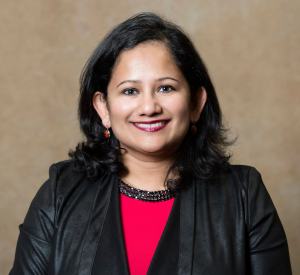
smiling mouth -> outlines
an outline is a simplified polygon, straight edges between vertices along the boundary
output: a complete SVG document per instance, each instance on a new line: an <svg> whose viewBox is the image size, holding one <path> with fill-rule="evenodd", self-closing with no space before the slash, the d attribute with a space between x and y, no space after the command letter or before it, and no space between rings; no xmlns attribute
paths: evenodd
<svg viewBox="0 0 300 275"><path fill-rule="evenodd" d="M141 130L148 132L155 132L160 130L166 127L170 120L163 120L165 121L154 122L150 122L144 123L140 122L136 123L132 123L135 127Z"/></svg>
<svg viewBox="0 0 300 275"><path fill-rule="evenodd" d="M132 123L135 125L139 127L146 128L152 128L161 126L165 125L168 121L163 121L165 122L161 122L150 124L136 123Z"/></svg>

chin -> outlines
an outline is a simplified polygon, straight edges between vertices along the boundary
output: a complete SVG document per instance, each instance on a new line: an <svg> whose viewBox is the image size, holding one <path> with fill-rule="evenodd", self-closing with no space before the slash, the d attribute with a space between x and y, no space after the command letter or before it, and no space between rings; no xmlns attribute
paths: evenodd
<svg viewBox="0 0 300 275"><path fill-rule="evenodd" d="M139 150L149 154L154 155L164 153L164 152L168 154L171 153L172 149L176 147L176 145L171 146L169 145L156 143L154 144L150 144L142 146L141 146Z"/></svg>
<svg viewBox="0 0 300 275"><path fill-rule="evenodd" d="M124 145L123 148L128 148L129 152L130 150L134 151L139 152L143 154L155 155L168 150L164 143L162 146L157 143L155 144L146 144L143 142L135 142L137 143L129 144L122 144ZM139 145L141 146L136 146Z"/></svg>
<svg viewBox="0 0 300 275"><path fill-rule="evenodd" d="M153 138L148 139L146 138L133 139L127 142L120 142L123 146L123 148L128 148L128 150L131 150L145 154L153 155L160 154L164 152L168 154L170 154L177 146L178 142L166 143L166 139L156 138L151 137Z"/></svg>
<svg viewBox="0 0 300 275"><path fill-rule="evenodd" d="M163 148L143 148L142 151L146 153L148 153L152 155L158 154L166 150Z"/></svg>

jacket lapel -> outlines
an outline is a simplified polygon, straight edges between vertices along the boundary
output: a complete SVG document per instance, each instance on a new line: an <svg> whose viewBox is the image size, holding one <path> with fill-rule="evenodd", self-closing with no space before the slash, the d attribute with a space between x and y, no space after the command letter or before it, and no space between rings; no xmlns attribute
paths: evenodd
<svg viewBox="0 0 300 275"><path fill-rule="evenodd" d="M78 271L78 275L95 275L102 274L106 275L116 274L129 275L129 271L124 243L119 200L118 177L116 174L108 174L103 179L99 186L90 220L89 228L87 233L80 264ZM194 239L195 198L195 191L194 180L189 186L180 190L175 199L170 215L149 267L147 275L153 275L166 274L166 270L170 274L186 275L192 272L193 247Z"/></svg>
<svg viewBox="0 0 300 275"><path fill-rule="evenodd" d="M109 275L116 274L129 275L129 270L128 266L127 259L123 237L123 232L121 220L119 197L118 177L116 175L111 179L110 184L112 188L111 196L106 217L105 218L103 229L99 234L100 235L97 252L95 257L95 261L92 263L93 267L92 275Z"/></svg>
<svg viewBox="0 0 300 275"><path fill-rule="evenodd" d="M195 217L195 184L193 178L187 188L183 188L181 191L180 216L180 226L179 249L178 275L186 275L192 273L194 244L194 229L195 223L194 225Z"/></svg>
<svg viewBox="0 0 300 275"><path fill-rule="evenodd" d="M192 273L192 264L194 245L194 235L195 203L195 188L194 181L192 181L186 188L182 188L176 196L171 212L164 230L153 257L148 270L147 275L157 275L170 274L187 275Z"/></svg>
<svg viewBox="0 0 300 275"><path fill-rule="evenodd" d="M115 177L111 177L110 174L104 176L99 182L99 186L95 198L93 208L91 215L89 219L89 223L84 244L83 249L81 253L81 258L77 274L80 275L90 275L92 271L92 268L96 252L99 239L103 231L103 227L108 211L108 207L110 203L113 184L112 183Z"/></svg>
<svg viewBox="0 0 300 275"><path fill-rule="evenodd" d="M174 202L168 219L152 259L150 265L148 269L147 275L160 275L171 274L177 274L178 269L177 264L178 264L179 244L180 218L179 220L180 202L180 194L177 194Z"/></svg>

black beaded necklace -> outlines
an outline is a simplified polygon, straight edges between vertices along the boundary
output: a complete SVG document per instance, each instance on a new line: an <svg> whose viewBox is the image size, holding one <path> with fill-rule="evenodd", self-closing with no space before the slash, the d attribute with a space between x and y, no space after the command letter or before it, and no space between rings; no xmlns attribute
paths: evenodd
<svg viewBox="0 0 300 275"><path fill-rule="evenodd" d="M171 189L156 191L148 191L137 189L128 185L119 178L119 189L122 194L129 197L148 202L156 202L165 201L174 198L177 192L177 189Z"/></svg>

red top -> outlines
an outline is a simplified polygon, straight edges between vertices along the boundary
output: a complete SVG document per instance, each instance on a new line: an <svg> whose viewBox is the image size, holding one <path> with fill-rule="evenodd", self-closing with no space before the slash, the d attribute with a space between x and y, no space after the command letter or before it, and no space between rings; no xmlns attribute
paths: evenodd
<svg viewBox="0 0 300 275"><path fill-rule="evenodd" d="M125 246L130 274L133 275L142 275L146 274L153 256L156 248L165 226L171 210L175 198L166 201L156 202L147 202L128 197L120 193L120 202L123 231Z"/></svg>

